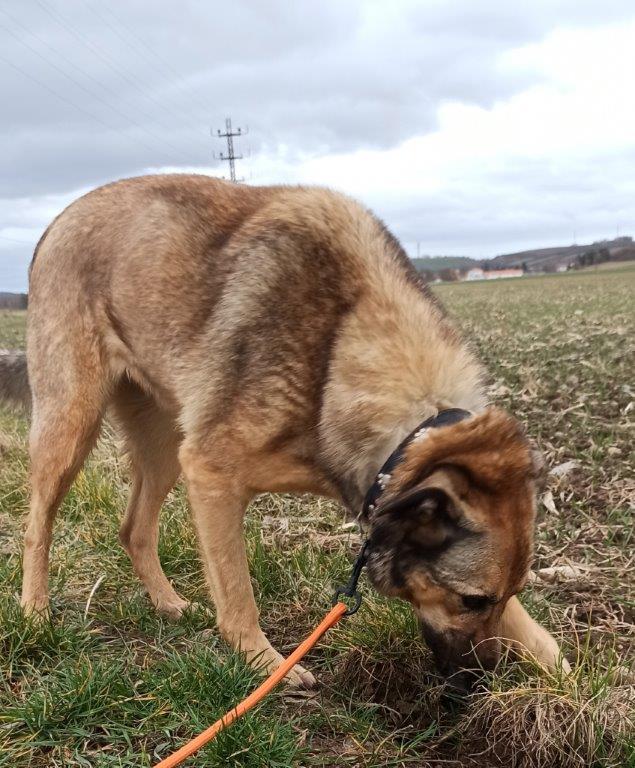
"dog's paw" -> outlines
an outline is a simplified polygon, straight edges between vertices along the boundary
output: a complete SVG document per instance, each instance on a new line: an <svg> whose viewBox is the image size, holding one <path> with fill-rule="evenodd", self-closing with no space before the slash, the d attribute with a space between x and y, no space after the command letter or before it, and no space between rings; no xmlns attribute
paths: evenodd
<svg viewBox="0 0 635 768"><path fill-rule="evenodd" d="M181 619L185 611L186 611L190 608L191 604L190 602L181 598L176 599L166 600L158 600L155 604L157 611L163 615L175 621Z"/></svg>
<svg viewBox="0 0 635 768"><path fill-rule="evenodd" d="M264 638L265 647L258 650L244 651L248 662L255 668L260 670L264 674L268 675L280 666L284 659ZM316 686L316 679L312 674L300 665L295 665L285 676L284 681L290 688L305 689L310 689Z"/></svg>
<svg viewBox="0 0 635 768"><path fill-rule="evenodd" d="M48 621L50 618L50 606L48 597L42 597L44 598L30 599L23 599L21 602L22 613L34 623L42 623Z"/></svg>
<svg viewBox="0 0 635 768"><path fill-rule="evenodd" d="M307 690L315 688L317 684L317 680L313 674L300 665L299 664L294 666L286 676L284 680L289 687Z"/></svg>

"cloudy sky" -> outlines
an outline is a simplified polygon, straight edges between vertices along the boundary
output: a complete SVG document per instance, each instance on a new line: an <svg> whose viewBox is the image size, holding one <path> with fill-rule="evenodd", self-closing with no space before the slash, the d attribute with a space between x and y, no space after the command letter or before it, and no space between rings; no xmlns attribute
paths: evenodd
<svg viewBox="0 0 635 768"><path fill-rule="evenodd" d="M534 0L524 3L493 0L234 0L228 3L211 0L19 0L0 0L0 290L25 290L27 268L35 242L51 218L78 195L106 181L136 174L188 170L219 175L227 172L212 156L224 147L209 131L223 126L226 114L250 131L239 147L250 155L238 167L249 183L322 183L360 197L383 217L411 253L491 256L528 247L586 241L635 232L635 3L631 0Z"/></svg>

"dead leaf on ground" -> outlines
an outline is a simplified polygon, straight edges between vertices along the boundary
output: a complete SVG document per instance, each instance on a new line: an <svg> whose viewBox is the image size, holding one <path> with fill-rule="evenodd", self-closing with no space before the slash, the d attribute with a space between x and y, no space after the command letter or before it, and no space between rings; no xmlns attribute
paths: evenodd
<svg viewBox="0 0 635 768"><path fill-rule="evenodd" d="M562 463L554 467L549 470L549 476L559 478L565 477L571 473L575 469L580 468L580 463L575 460L570 460Z"/></svg>
<svg viewBox="0 0 635 768"><path fill-rule="evenodd" d="M556 507L552 492L549 490L543 494L542 498L542 502L548 511L556 515L559 513Z"/></svg>
<svg viewBox="0 0 635 768"><path fill-rule="evenodd" d="M578 566L570 564L543 568L531 573L530 577L530 581L534 582L538 580L551 584L578 579L585 576L588 569L584 569Z"/></svg>

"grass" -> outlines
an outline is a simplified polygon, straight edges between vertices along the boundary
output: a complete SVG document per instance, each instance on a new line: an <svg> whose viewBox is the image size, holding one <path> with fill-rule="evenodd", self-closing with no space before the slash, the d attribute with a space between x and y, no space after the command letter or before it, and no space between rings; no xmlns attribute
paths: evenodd
<svg viewBox="0 0 635 768"><path fill-rule="evenodd" d="M489 366L492 398L518 415L538 442L552 471L539 523L535 570L572 564L576 576L552 583L539 577L521 596L530 611L560 637L577 670L571 681L549 677L514 662L505 666L466 702L449 702L435 678L408 606L376 596L365 583L363 610L331 632L306 662L322 682L317 694L298 696L281 689L187 764L194 766L495 766L565 768L635 766L635 687L629 669L635 645L632 416L635 268L625 265L615 269L488 283L441 285L436 290ZM0 766L148 766L203 728L251 690L258 676L218 639L200 570L183 488L172 492L162 514L160 553L167 575L196 607L180 623L170 623L154 614L116 538L130 480L108 429L68 497L56 522L51 573L54 618L41 626L31 625L19 612L21 530L26 504L26 419L2 411L0 427ZM327 608L333 584L344 578L358 540L334 505L321 499L263 496L250 509L246 533L264 628L281 652L292 650ZM6 312L0 316L0 347L21 347L24 340L24 313Z"/></svg>

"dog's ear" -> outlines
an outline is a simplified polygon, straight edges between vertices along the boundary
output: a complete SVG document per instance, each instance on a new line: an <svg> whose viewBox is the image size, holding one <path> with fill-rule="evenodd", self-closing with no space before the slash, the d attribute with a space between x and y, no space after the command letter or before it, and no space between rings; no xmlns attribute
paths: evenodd
<svg viewBox="0 0 635 768"><path fill-rule="evenodd" d="M422 516L429 516L437 513L457 516L453 500L444 488L427 484L423 486L415 487L398 494L379 507L379 514L390 514L417 510Z"/></svg>
<svg viewBox="0 0 635 768"><path fill-rule="evenodd" d="M397 529L410 544L422 549L422 554L443 548L461 535L459 523L461 515L458 503L446 489L440 486L427 484L401 492L378 508L378 516L381 528L388 526L393 529Z"/></svg>

